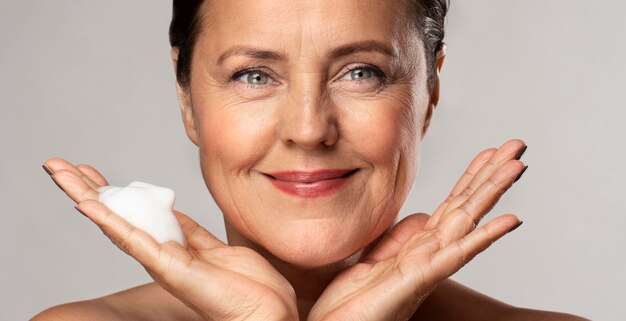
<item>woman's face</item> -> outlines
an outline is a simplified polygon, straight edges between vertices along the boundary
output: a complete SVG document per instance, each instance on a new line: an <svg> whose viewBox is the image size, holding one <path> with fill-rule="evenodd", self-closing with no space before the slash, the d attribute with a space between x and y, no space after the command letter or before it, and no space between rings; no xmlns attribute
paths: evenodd
<svg viewBox="0 0 626 321"><path fill-rule="evenodd" d="M191 84L188 92L181 91L181 103L187 131L193 142L199 147L202 172L208 187L224 214L230 239L244 240L260 246L282 260L301 266L311 267L325 265L348 257L372 242L393 222L410 188L415 175L425 114L431 102L426 83L427 74L421 41L405 16L406 12L396 1L364 0L340 1L230 0L212 1L205 8L204 24L198 37L192 61Z"/></svg>

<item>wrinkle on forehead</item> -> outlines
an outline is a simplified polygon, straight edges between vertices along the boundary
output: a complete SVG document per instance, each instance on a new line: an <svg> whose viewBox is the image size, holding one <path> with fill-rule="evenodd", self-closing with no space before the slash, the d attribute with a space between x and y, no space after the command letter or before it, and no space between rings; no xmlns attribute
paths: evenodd
<svg viewBox="0 0 626 321"><path fill-rule="evenodd" d="M273 50L285 52L290 60L298 60L302 58L322 58L330 48L352 42L372 39L387 42L397 50L403 50L401 41L406 40L411 24L397 1L363 0L320 1L302 0L261 0L257 1L241 0L229 0L227 1L208 1L212 4L206 8L204 26L199 36L211 41L215 51L223 50L231 45L240 44L263 47L270 46Z"/></svg>

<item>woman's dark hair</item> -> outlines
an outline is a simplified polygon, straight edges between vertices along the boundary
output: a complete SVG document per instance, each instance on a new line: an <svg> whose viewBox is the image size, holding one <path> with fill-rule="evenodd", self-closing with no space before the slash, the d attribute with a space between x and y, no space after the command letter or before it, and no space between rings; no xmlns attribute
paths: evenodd
<svg viewBox="0 0 626 321"><path fill-rule="evenodd" d="M178 83L184 88L188 88L190 82L191 62L194 46L203 19L199 9L205 0L173 0L173 13L169 31L169 39L172 47L177 47L179 51L178 62L176 68L176 75ZM442 48L444 33L444 22L449 6L449 0L408 0L415 17L415 24L424 43L428 73L428 86L430 91L434 83L436 71L436 56Z"/></svg>

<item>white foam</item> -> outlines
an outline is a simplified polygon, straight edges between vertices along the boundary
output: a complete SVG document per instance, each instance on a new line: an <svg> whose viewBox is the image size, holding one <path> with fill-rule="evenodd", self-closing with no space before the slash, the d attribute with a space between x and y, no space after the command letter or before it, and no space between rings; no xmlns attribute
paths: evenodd
<svg viewBox="0 0 626 321"><path fill-rule="evenodd" d="M99 196L99 201L104 204L110 209L131 224L152 236L157 242L162 243L169 241L175 241L184 246L185 240L181 228L172 211L175 197L175 192L171 189L157 186L141 182L132 182L127 187L105 186L98 188Z"/></svg>

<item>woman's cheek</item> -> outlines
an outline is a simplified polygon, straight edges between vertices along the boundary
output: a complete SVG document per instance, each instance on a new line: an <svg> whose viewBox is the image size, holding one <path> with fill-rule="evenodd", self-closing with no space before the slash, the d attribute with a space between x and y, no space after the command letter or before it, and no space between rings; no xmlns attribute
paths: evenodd
<svg viewBox="0 0 626 321"><path fill-rule="evenodd" d="M343 101L345 105L353 108L346 108L345 115L344 131L346 138L360 157L370 164L372 171L368 188L370 197L372 201L372 214L370 218L374 235L381 233L395 218L411 187L417 167L417 151L419 147L420 140L418 136L421 131L417 130L420 125L417 115L415 102L412 95L403 90L378 96L377 99Z"/></svg>
<svg viewBox="0 0 626 321"><path fill-rule="evenodd" d="M363 99L351 97L345 97L338 99L337 103L342 111L342 121L341 126L346 140L353 145L355 151L378 170L384 169L393 170L397 167L399 159L403 153L411 152L416 141L417 126L412 95L404 90L396 90L388 93L381 93L375 97ZM393 174L388 178L394 178Z"/></svg>
<svg viewBox="0 0 626 321"><path fill-rule="evenodd" d="M201 114L200 124L202 140L202 148L201 152L212 159L212 164L217 164L229 175L240 175L247 172L267 151L274 141L273 121L271 113L271 103L242 103L237 101L233 102L222 98L222 104L209 107Z"/></svg>

